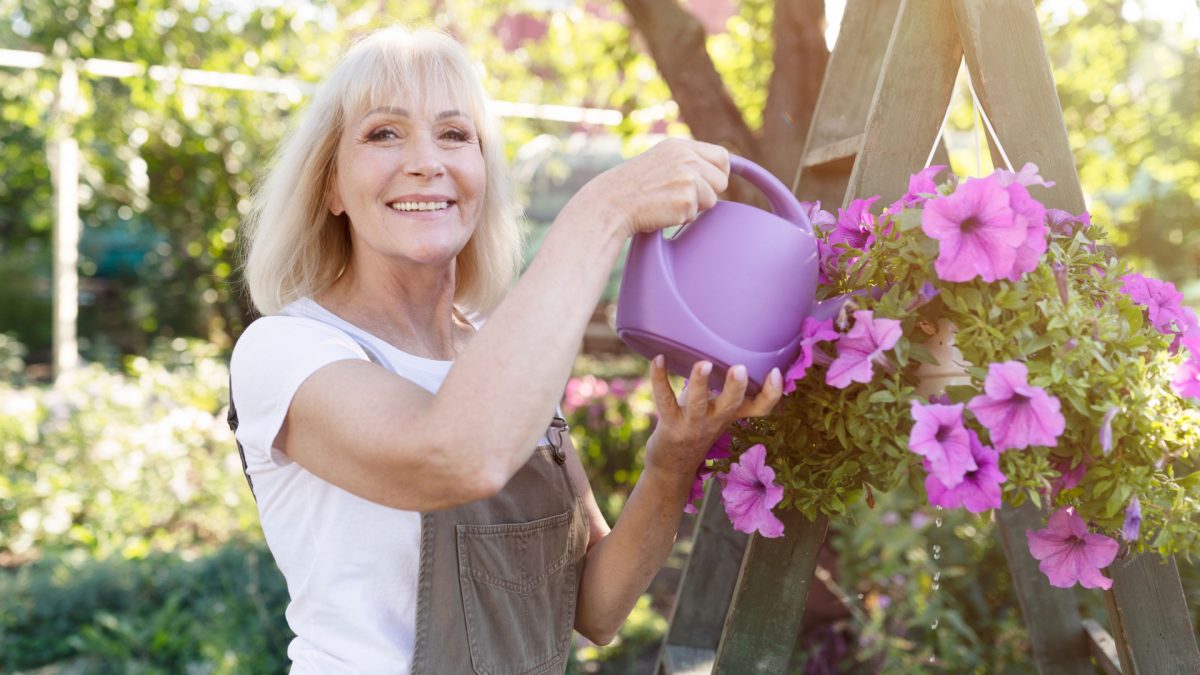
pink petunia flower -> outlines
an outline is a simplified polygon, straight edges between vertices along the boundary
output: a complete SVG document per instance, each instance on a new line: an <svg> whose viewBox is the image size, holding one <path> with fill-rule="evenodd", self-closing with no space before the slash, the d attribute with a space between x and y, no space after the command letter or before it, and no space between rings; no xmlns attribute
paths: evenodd
<svg viewBox="0 0 1200 675"><path fill-rule="evenodd" d="M847 333L838 339L837 344L838 356L830 365L826 375L826 384L842 390L852 382L868 383L873 377L873 363L888 364L883 352L893 347L901 336L902 332L900 321L891 319L875 319L871 310L858 310L853 313L855 324Z"/></svg>
<svg viewBox="0 0 1200 675"><path fill-rule="evenodd" d="M839 209L837 221L829 237L829 244L834 245L844 242L854 249L865 250L873 240L875 222L875 218L869 210L873 203L878 200L880 196L874 196L867 199L853 199L845 209Z"/></svg>
<svg viewBox="0 0 1200 675"><path fill-rule="evenodd" d="M1071 469L1070 460L1060 458L1052 462L1052 467L1059 472L1060 476L1051 480L1051 499L1055 498L1061 492L1078 486L1085 475L1089 464L1089 458L1085 455L1083 461Z"/></svg>
<svg viewBox="0 0 1200 675"><path fill-rule="evenodd" d="M1040 175L1038 166L1031 162L1027 162L1018 172L1014 172L1003 169L999 169L994 172L997 177L1000 181L1001 185L1006 187L1011 184L1015 183L1025 187L1037 185L1043 186L1049 188L1055 185L1055 181L1046 181Z"/></svg>
<svg viewBox="0 0 1200 675"><path fill-rule="evenodd" d="M963 404L952 405L936 404L923 405L914 400L910 408L914 423L909 439L909 450L924 457L928 465L927 471L946 488L955 488L963 481L966 474L979 469L970 446L970 437L963 423Z"/></svg>
<svg viewBox="0 0 1200 675"><path fill-rule="evenodd" d="M1024 227L1025 237L1017 248L1013 268L1007 276L1011 281L1018 281L1022 275L1036 269L1048 246L1047 239L1047 228L1045 224L1045 208L1041 203L1031 197L1023 184L1017 180L1005 187L1009 195L1010 207L1014 214L1014 227Z"/></svg>
<svg viewBox="0 0 1200 675"><path fill-rule="evenodd" d="M963 283L978 276L988 283L1009 276L1017 259L1017 250L1026 241L1028 225L1023 218L1019 220L1010 203L1010 192L993 176L980 179L969 179L949 195L928 200L922 213L922 228L925 234L939 242L939 252L934 268L940 279Z"/></svg>
<svg viewBox="0 0 1200 675"><path fill-rule="evenodd" d="M1200 333L1200 329L1195 312L1189 307L1182 304L1183 294L1177 290L1173 283L1160 280L1137 273L1132 273L1121 277L1122 290L1134 303L1146 308L1151 324L1163 335L1175 335L1177 340L1171 345L1172 351L1177 351L1180 343L1180 336Z"/></svg>
<svg viewBox="0 0 1200 675"><path fill-rule="evenodd" d="M1171 377L1171 388L1175 389L1175 393L1186 398L1200 399L1200 340L1194 340L1186 339L1183 344L1188 345L1188 358L1175 369L1175 377Z"/></svg>
<svg viewBox="0 0 1200 675"><path fill-rule="evenodd" d="M1065 419L1061 413L1059 400L1039 387L1028 385L1027 380L1028 372L1025 364L1017 361L990 364L984 384L984 394L975 397L966 405L990 434L993 445L1000 452L1009 449L1021 449L1031 446L1055 447L1058 437L1065 431Z"/></svg>
<svg viewBox="0 0 1200 675"><path fill-rule="evenodd" d="M1086 230L1091 224L1090 212L1085 211L1076 216L1064 210L1058 209L1046 209L1046 224L1049 230L1057 236L1072 237L1076 231Z"/></svg>
<svg viewBox="0 0 1200 675"><path fill-rule="evenodd" d="M1113 562L1118 550L1117 541L1105 536L1089 533L1083 520L1068 506L1056 511L1049 519L1048 526L1040 530L1030 530L1026 532L1029 549L1034 558L1041 561L1039 567L1048 578L1051 585L1060 588L1070 588L1077 582L1085 588L1110 589L1112 582L1099 571Z"/></svg>
<svg viewBox="0 0 1200 675"><path fill-rule="evenodd" d="M730 457L732 453L731 447L732 441L730 434L726 432L720 435L709 449L704 460L700 464L697 469L694 481L690 490L689 497L684 509L685 513L694 514L698 512L697 504L703 497L704 483L713 475L713 470L709 464L710 460L714 461Z"/></svg>
<svg viewBox="0 0 1200 675"><path fill-rule="evenodd" d="M1006 481L1006 477L998 468L999 453L981 443L973 430L967 430L971 454L978 468L966 472L961 481L955 487L948 487L933 472L926 475L925 486L930 505L946 508L965 507L970 513L981 513L1001 506L1002 498L1000 484ZM930 461L925 459L926 471L930 471Z"/></svg>
<svg viewBox="0 0 1200 675"><path fill-rule="evenodd" d="M1142 517L1139 499L1135 494L1127 506L1125 513L1125 518L1122 529L1122 538L1127 541L1136 541L1139 537Z"/></svg>
<svg viewBox="0 0 1200 675"><path fill-rule="evenodd" d="M796 382L804 378L808 368L813 364L816 343L824 341L836 341L840 336L833 328L833 319L818 320L812 317L806 317L802 323L801 332L801 353L787 371L784 376L783 394L789 394L796 391Z"/></svg>
<svg viewBox="0 0 1200 675"><path fill-rule="evenodd" d="M929 199L929 195L937 195L938 187L934 177L947 167L943 165L932 165L910 176L907 192L899 199L891 204L885 209L885 213L893 214L907 208L911 208L922 205Z"/></svg>
<svg viewBox="0 0 1200 675"><path fill-rule="evenodd" d="M783 499L783 488L775 484L775 471L765 463L766 449L761 443L746 450L739 459L722 478L722 499L727 515L736 530L748 533L756 532L767 538L776 538L783 535L784 524L770 510Z"/></svg>
<svg viewBox="0 0 1200 675"><path fill-rule="evenodd" d="M800 204L801 209L808 218L815 231L828 230L837 222L837 218L831 213L821 209L821 204L819 200L814 201L801 201Z"/></svg>

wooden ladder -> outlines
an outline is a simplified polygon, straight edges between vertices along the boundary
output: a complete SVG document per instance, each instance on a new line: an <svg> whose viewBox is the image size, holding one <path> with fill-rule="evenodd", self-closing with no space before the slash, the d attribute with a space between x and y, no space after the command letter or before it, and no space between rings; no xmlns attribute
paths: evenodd
<svg viewBox="0 0 1200 675"><path fill-rule="evenodd" d="M1047 206L1078 214L1085 206L1032 0L847 0L839 38L830 58L793 188L800 199L819 199L828 211L855 198L880 195L887 204L904 194L909 176L924 167L948 109L957 75L964 57L979 101L1015 167L1034 161L1043 177L1056 183L1043 200ZM705 500L657 667L657 673L772 673L788 673L827 520L810 521L794 511L780 514L788 533L783 539L748 538L733 532L725 518L715 485ZM1107 569L1114 582L1105 599L1112 636L1093 620L1081 620L1074 590L1051 588L1027 549L1024 531L1042 526L1043 513L1028 502L1020 508L1004 507L997 514L998 529L1028 631L1032 659L1041 675L1094 675L1097 664L1106 674L1200 674L1200 656L1175 563L1150 554L1117 560ZM740 560L735 582L731 569Z"/></svg>

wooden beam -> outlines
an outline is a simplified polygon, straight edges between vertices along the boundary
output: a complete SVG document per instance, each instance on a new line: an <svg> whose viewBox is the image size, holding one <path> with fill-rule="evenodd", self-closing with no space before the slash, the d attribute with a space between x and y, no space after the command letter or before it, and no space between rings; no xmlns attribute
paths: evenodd
<svg viewBox="0 0 1200 675"><path fill-rule="evenodd" d="M887 47L882 70L865 129L864 148L869 148L872 155L871 161L857 163L849 179L844 204L854 197L881 196L884 205L902 196L907 188L909 176L923 168L930 154L949 103L962 59L962 49L952 8L944 2L929 2L925 0L903 0Z"/></svg>
<svg viewBox="0 0 1200 675"><path fill-rule="evenodd" d="M852 160L858 155L863 143L864 133L852 137L820 146L806 152L803 159L802 168L807 169L844 160Z"/></svg>
<svg viewBox="0 0 1200 675"><path fill-rule="evenodd" d="M1047 205L1075 213L1084 210L1085 205L1052 73L1041 35L1040 26L1032 0L952 0L967 63L977 95L1015 169L1030 161L1037 164L1043 177L1056 182L1055 186L1036 196ZM993 165L1003 167L1003 159L994 152Z"/></svg>
<svg viewBox="0 0 1200 675"><path fill-rule="evenodd" d="M1164 560L1153 552L1117 560L1108 569L1114 585L1106 594L1106 605L1109 611L1109 619L1121 658L1123 672L1132 675L1194 675L1200 672L1200 653L1174 558Z"/></svg>
<svg viewBox="0 0 1200 675"><path fill-rule="evenodd" d="M1106 675L1121 675L1121 667L1116 644L1112 637L1104 629L1099 623L1091 619L1084 619L1082 624L1088 639L1089 650L1096 662Z"/></svg>
<svg viewBox="0 0 1200 675"><path fill-rule="evenodd" d="M734 675L772 675L787 672L801 626L805 605L828 522L823 516L812 522L796 511L788 510L777 514L785 526L785 537L769 539L756 535L751 538L737 581L736 590L725 624L723 637L717 652L715 673Z"/></svg>
<svg viewBox="0 0 1200 675"><path fill-rule="evenodd" d="M696 661L706 652L710 668L719 643L749 537L733 529L724 510L717 481L711 480L700 511L692 539L692 548L676 593L675 601L659 658L659 671L670 675L694 669Z"/></svg>

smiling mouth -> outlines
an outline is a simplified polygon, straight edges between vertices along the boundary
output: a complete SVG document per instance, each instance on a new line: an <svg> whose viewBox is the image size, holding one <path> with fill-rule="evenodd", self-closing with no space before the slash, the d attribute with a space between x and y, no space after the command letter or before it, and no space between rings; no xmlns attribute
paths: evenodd
<svg viewBox="0 0 1200 675"><path fill-rule="evenodd" d="M427 212L445 210L456 202L451 201L400 201L389 204L389 207L396 211L407 212Z"/></svg>

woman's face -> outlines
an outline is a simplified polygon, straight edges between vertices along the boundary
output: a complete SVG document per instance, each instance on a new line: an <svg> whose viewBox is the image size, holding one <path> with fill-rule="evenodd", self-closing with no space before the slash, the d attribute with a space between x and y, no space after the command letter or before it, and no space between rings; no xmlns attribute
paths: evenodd
<svg viewBox="0 0 1200 675"><path fill-rule="evenodd" d="M327 205L336 216L345 211L350 220L356 260L365 256L428 265L448 265L463 248L480 222L485 190L485 166L475 124L466 112L449 103L425 106L410 100L397 99L367 111L357 119L349 119L339 144L333 184Z"/></svg>

